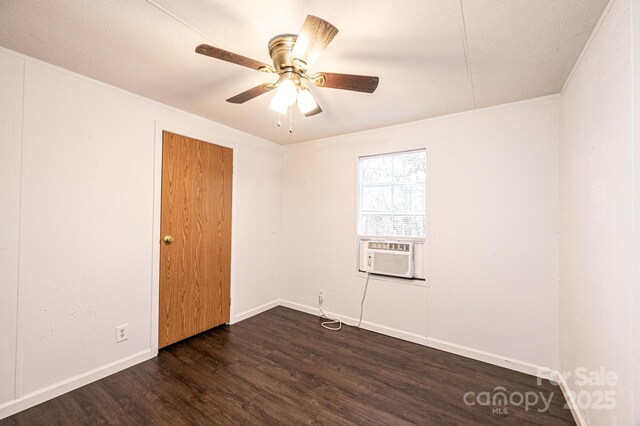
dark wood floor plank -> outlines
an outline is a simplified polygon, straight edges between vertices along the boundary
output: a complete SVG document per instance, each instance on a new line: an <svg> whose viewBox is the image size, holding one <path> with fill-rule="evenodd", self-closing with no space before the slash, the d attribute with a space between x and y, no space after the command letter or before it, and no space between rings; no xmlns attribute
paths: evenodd
<svg viewBox="0 0 640 426"><path fill-rule="evenodd" d="M155 358L0 421L0 425L92 425L96 424L153 425L317 424L330 425L475 425L479 424L534 425L570 425L574 423L559 388L548 381L537 382L535 377L360 329L345 326L339 333L320 328L318 317L279 307L231 326L222 326L166 348ZM554 396L548 411L543 412L518 406L506 406L508 414L496 414L491 407L465 404L463 399L466 392L490 392L500 386L508 392L536 392Z"/></svg>

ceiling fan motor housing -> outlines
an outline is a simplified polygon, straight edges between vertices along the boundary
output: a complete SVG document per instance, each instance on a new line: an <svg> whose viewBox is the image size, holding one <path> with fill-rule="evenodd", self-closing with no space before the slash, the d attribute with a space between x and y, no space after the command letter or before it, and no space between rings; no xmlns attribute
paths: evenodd
<svg viewBox="0 0 640 426"><path fill-rule="evenodd" d="M307 65L299 60L294 60L292 53L293 48L297 39L297 34L283 34L274 37L270 40L268 45L269 49L269 54L272 59L277 72L280 72L285 70L290 71L296 71L301 68L300 65ZM299 71L305 71L303 69Z"/></svg>

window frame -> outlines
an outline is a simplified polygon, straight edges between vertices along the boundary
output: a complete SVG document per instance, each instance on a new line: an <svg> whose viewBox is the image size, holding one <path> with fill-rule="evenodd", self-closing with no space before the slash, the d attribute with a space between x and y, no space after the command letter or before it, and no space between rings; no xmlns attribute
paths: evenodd
<svg viewBox="0 0 640 426"><path fill-rule="evenodd" d="M428 177L429 171L428 150L424 148L411 149L367 155L362 155L357 157L358 166L357 167L357 216L356 231L358 243L364 240L387 240L417 242L426 242L429 230L428 227L429 222L428 217L428 205L429 199L428 194ZM378 157L387 157L418 152L424 152L426 165L425 176L424 182L425 206L424 214L425 220L425 231L423 236L403 236L381 235L367 235L361 233L362 205L362 196L363 188L361 180L362 176L361 166L362 166L361 160ZM382 184L370 186L392 186L393 184L387 185Z"/></svg>

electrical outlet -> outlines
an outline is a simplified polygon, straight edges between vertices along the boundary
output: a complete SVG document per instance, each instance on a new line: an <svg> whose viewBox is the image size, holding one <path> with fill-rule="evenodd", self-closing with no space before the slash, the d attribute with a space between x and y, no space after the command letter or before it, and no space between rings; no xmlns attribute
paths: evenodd
<svg viewBox="0 0 640 426"><path fill-rule="evenodd" d="M118 343L128 339L128 324L123 324L121 325L116 327L116 343Z"/></svg>
<svg viewBox="0 0 640 426"><path fill-rule="evenodd" d="M320 290L318 298L319 305L322 306L324 300L323 291L324 290Z"/></svg>

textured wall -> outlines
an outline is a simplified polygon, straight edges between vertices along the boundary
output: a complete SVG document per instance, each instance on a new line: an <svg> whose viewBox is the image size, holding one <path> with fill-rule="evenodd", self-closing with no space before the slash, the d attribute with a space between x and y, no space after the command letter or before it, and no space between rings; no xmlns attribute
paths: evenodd
<svg viewBox="0 0 640 426"><path fill-rule="evenodd" d="M24 62L17 58L0 54L0 127L0 297L0 322L3 326L3 333L0 339L0 403L12 399L14 395L17 308L20 204L21 161L23 86Z"/></svg>
<svg viewBox="0 0 640 426"><path fill-rule="evenodd" d="M555 98L529 102L435 120L431 125L430 226L432 234L430 242L430 266L432 278L429 311L430 334L434 337L546 367L557 368L559 356L558 307L558 176L559 100Z"/></svg>
<svg viewBox="0 0 640 426"><path fill-rule="evenodd" d="M632 354L633 294L633 207L632 66L631 4L630 0L614 0L564 92L561 105L560 185L561 213L561 369L574 375L567 380L573 392L583 392L585 400L594 392L615 390L616 408L612 410L583 407L582 412L590 424L631 424L633 363L637 363ZM594 387L575 383L575 368L597 370L601 367L618 374L617 386Z"/></svg>

